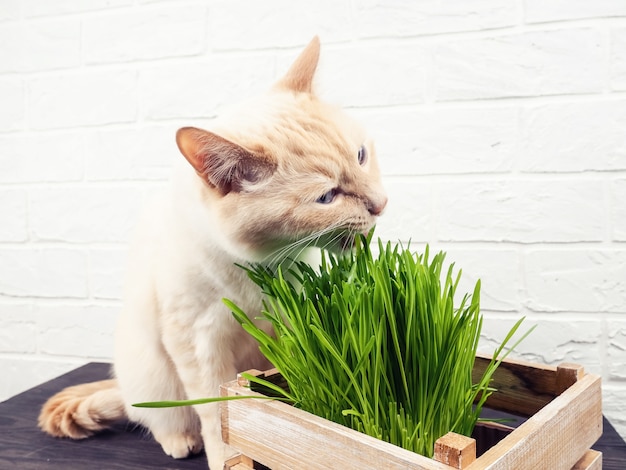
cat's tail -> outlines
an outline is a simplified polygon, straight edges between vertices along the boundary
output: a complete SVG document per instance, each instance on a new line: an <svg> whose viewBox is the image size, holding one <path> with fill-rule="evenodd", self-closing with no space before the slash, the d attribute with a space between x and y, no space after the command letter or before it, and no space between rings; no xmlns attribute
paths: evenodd
<svg viewBox="0 0 626 470"><path fill-rule="evenodd" d="M56 437L68 437L74 439L82 439L90 436L97 432L108 428L115 422L124 419L126 415L123 399L116 380L111 379L68 387L51 397L43 406L39 416L38 423L40 428L47 433Z"/></svg>

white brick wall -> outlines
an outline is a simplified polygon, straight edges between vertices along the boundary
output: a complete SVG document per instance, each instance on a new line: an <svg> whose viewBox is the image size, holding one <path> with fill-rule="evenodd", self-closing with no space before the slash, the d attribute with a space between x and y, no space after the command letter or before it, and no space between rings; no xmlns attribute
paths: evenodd
<svg viewBox="0 0 626 470"><path fill-rule="evenodd" d="M120 302L127 237L143 200L166 180L172 160L178 157L173 134L180 125L203 125L224 106L266 88L315 33L324 42L318 88L323 96L350 108L375 135L391 202L377 233L387 239L411 241L418 250L426 241L464 269L464 288L482 278L482 305L486 317L482 349L492 350L515 320L524 314L537 328L516 353L531 360L554 364L564 361L578 362L603 377L605 414L626 437L626 84L626 3L622 0L465 0L434 1L326 0L321 2L192 0L0 0L0 329L0 398L5 398L86 361L111 359L113 322Z"/></svg>

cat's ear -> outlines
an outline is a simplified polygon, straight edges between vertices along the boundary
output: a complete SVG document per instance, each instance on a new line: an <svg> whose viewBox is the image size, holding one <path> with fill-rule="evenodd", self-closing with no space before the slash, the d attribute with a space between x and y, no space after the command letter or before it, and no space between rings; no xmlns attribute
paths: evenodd
<svg viewBox="0 0 626 470"><path fill-rule="evenodd" d="M275 163L266 157L261 155L253 154L239 145L211 132L191 127L186 127L178 130L176 136L176 142L182 154L197 172L211 186L218 189L223 196L232 191L239 191L248 183L256 183L270 176L275 168Z"/></svg>
<svg viewBox="0 0 626 470"><path fill-rule="evenodd" d="M278 81L276 85L279 88L285 88L292 91L299 92L312 93L313 80L319 59L320 47L320 40L316 35L300 54L291 66L283 78Z"/></svg>

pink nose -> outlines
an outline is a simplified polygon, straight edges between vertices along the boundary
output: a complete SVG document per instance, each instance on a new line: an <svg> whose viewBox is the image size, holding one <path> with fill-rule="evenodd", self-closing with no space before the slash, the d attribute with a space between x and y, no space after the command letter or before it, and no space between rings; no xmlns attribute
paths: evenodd
<svg viewBox="0 0 626 470"><path fill-rule="evenodd" d="M371 200L369 201L368 210L371 214L375 216L379 216L384 210L387 204L388 200L387 196L383 196L383 197L375 201Z"/></svg>

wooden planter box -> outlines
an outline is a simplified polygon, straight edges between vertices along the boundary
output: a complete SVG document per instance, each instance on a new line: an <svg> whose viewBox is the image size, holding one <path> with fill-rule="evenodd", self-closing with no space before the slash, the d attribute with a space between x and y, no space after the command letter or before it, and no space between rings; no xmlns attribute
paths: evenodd
<svg viewBox="0 0 626 470"><path fill-rule="evenodd" d="M502 363L494 375L491 385L498 390L492 394L486 404L488 408L529 418L516 429L490 425L485 429L477 428L478 447L489 449L480 456L476 456L477 440L449 432L435 443L435 459L430 459L305 412L282 402L269 400L235 400L221 403L223 440L242 454L227 462L226 469L245 470L253 468L259 463L274 470L291 469L297 470L362 469L450 470L455 469L565 470L602 469L602 454L589 449L602 434L601 377L584 373L583 367L572 364L563 364L557 367L507 360ZM242 378L221 386L222 396L254 394ZM490 359L486 356L477 356L474 368L475 381L481 375ZM492 442L483 442L492 429L501 435ZM274 370L262 374L266 379L280 377Z"/></svg>

